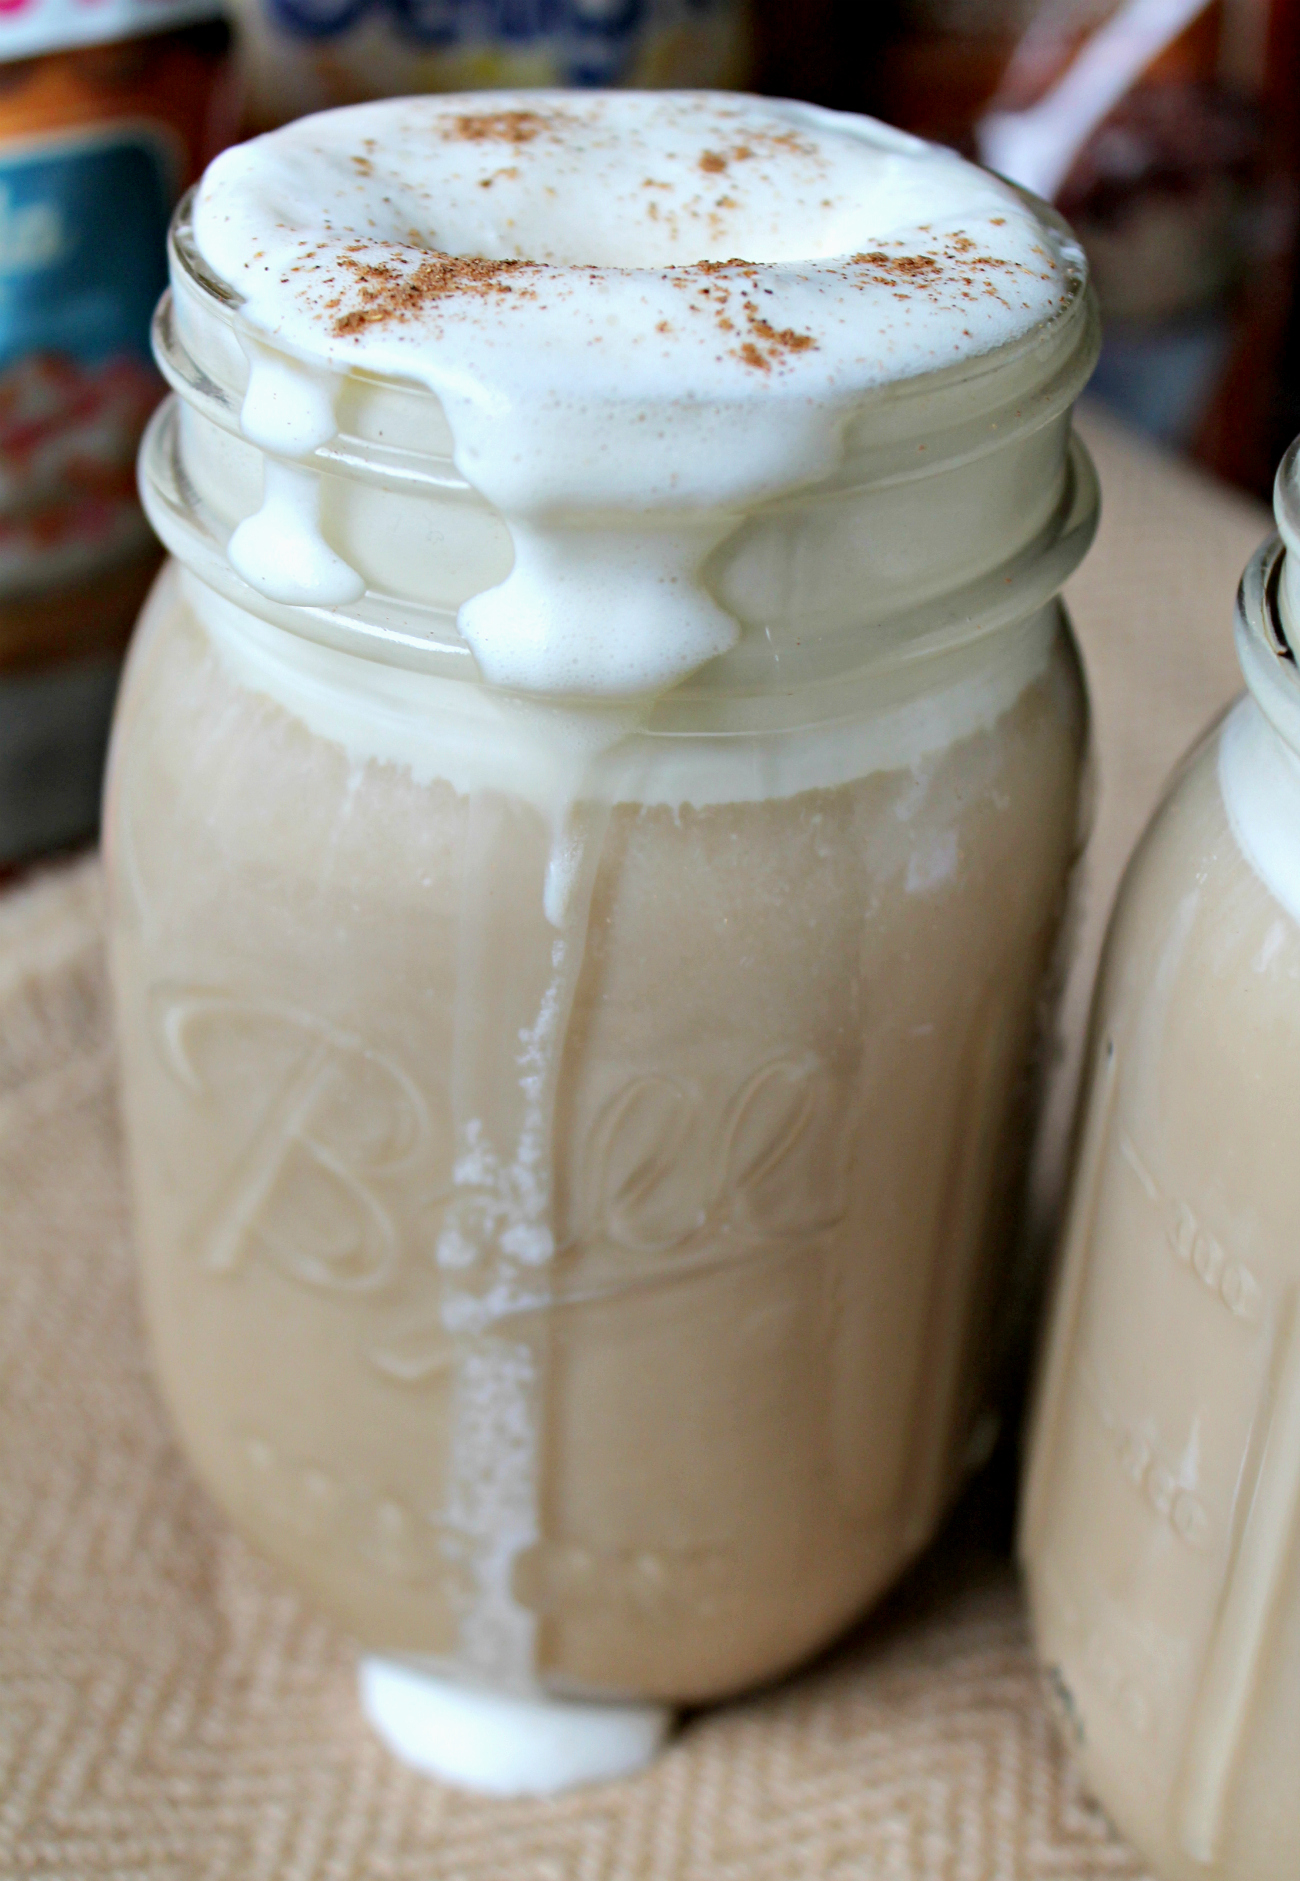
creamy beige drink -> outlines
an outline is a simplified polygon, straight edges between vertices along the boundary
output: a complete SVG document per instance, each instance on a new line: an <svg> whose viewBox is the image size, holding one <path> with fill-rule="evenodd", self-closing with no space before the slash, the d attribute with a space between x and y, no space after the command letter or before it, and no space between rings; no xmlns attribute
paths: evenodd
<svg viewBox="0 0 1300 1881"><path fill-rule="evenodd" d="M1038 1649L1090 1785L1163 1881L1283 1881L1300 1871L1300 1803L1294 1781L1300 1714L1300 1201L1293 1148L1300 1115L1295 1069L1300 1052L1300 689L1278 593L1279 544L1272 544L1246 574L1237 640L1250 690L1187 762L1130 867L1111 930L1094 1018L1092 1081L1035 1427L1022 1536Z"/></svg>
<svg viewBox="0 0 1300 1881"><path fill-rule="evenodd" d="M508 1340L529 1377L537 1523L498 1594L537 1627L534 1667L558 1688L696 1700L719 1696L796 1660L845 1624L929 1532L957 1481L978 1390L970 1367L992 1300L993 1225L1017 1173L1026 1117L1017 1101L1074 839L1073 789L1081 739L1075 675L1063 648L995 722L909 765L763 803L614 806L604 835L556 1097L555 1251L501 1312L491 1302L504 1262L482 1257L509 1205L491 1143L520 1135L519 1044L543 1004L553 936L541 908L550 837L540 815L509 797L479 802L374 761L359 765L236 677L171 585L158 595L135 652L114 809L130 1112L155 1172L140 1198L147 1292L163 1379L192 1456L237 1519L371 1646L457 1657L463 1616L474 1613L494 1489L492 1465L457 1422L471 1417L475 1346ZM456 1141L457 1077L477 1080L484 1148ZM467 979L493 1026L488 1041L456 1037ZM465 904L474 848L493 859L483 907ZM273 874L275 918L258 909ZM482 1165L458 1183L456 1155Z"/></svg>
<svg viewBox="0 0 1300 1881"><path fill-rule="evenodd" d="M644 1759L670 1706L733 1692L795 1664L856 1616L930 1536L978 1447L1001 1269L1026 1140L1041 1000L1076 848L1086 709L1057 589L1090 537L1096 496L1068 418L1095 341L1076 251L1062 229L969 165L862 120L748 99L532 97L395 103L306 121L220 161L178 232L159 355L181 397L153 427L143 467L151 515L178 558L145 614L119 713L109 815L115 970L144 1287L160 1378L192 1460L236 1522L369 1649L366 1701L387 1737L424 1766L492 1788L545 1788Z"/></svg>

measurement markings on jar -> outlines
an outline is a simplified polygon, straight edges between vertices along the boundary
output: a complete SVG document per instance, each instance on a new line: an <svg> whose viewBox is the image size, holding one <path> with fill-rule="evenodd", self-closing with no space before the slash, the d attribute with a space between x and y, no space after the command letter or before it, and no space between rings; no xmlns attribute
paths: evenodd
<svg viewBox="0 0 1300 1881"><path fill-rule="evenodd" d="M1166 1195L1152 1177L1127 1131L1120 1130L1120 1152L1151 1203L1160 1210L1167 1244L1177 1259L1237 1320L1253 1324L1263 1319L1264 1290L1248 1267L1228 1250L1217 1237L1206 1229L1188 1201Z"/></svg>
<svg viewBox="0 0 1300 1881"><path fill-rule="evenodd" d="M518 1558L513 1583L520 1599L540 1617L562 1619L598 1615L624 1626L665 1626L713 1621L726 1612L743 1585L743 1564L734 1548L722 1544L645 1549L598 1549L574 1542L542 1542Z"/></svg>
<svg viewBox="0 0 1300 1881"><path fill-rule="evenodd" d="M261 1432L247 1431L237 1440L261 1515L278 1528L323 1550L336 1550L346 1559L362 1561L391 1581L403 1586L435 1588L446 1579L449 1560L454 1559L440 1521L416 1511L406 1497L327 1467L316 1459L301 1460L284 1455Z"/></svg>
<svg viewBox="0 0 1300 1881"><path fill-rule="evenodd" d="M1210 1547L1214 1524L1206 1504L1193 1487L1180 1479L1180 1471L1165 1460L1154 1441L1140 1427L1116 1415L1107 1403L1098 1381L1090 1368L1081 1360L1077 1368L1086 1399L1101 1423L1112 1453L1125 1477L1141 1495L1151 1511L1190 1548L1202 1552Z"/></svg>
<svg viewBox="0 0 1300 1881"><path fill-rule="evenodd" d="M1246 1266L1226 1252L1218 1240L1202 1228L1189 1204L1179 1201L1168 1234L1170 1244L1178 1258L1195 1273L1209 1292L1218 1297L1236 1318L1249 1322L1258 1322L1262 1318L1263 1295L1261 1286Z"/></svg>

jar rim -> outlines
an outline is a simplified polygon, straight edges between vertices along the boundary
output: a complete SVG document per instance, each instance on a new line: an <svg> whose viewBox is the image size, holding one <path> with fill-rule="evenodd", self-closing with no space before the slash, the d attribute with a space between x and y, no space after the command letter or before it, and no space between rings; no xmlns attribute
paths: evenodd
<svg viewBox="0 0 1300 1881"><path fill-rule="evenodd" d="M1238 660L1247 688L1279 736L1300 756L1300 668L1280 603L1287 548L1280 535L1274 532L1259 546L1243 572L1236 596L1234 636Z"/></svg>
<svg viewBox="0 0 1300 1881"><path fill-rule="evenodd" d="M1235 608L1235 638L1237 655L1248 689L1278 734L1300 757L1300 465L1300 440L1297 436L1282 457L1274 481L1273 502L1276 530L1256 550L1241 577Z"/></svg>
<svg viewBox="0 0 1300 1881"><path fill-rule="evenodd" d="M168 551L219 594L257 618L307 640L399 668L484 684L452 613L406 605L396 622L368 594L351 606L330 607L273 603L249 588L229 565L224 542L200 515L182 463L177 432L178 400L168 397L150 419L140 450L140 486L146 514ZM850 670L886 669L957 650L1030 616L1056 597L1093 542L1101 508L1096 469L1081 439L1072 432L1067 445L1062 493L1047 526L1030 542L959 589L944 591L893 617L887 645L864 646ZM770 688L761 684L722 686L712 683L707 669L672 689L678 705L713 714L727 698L737 702ZM821 692L837 683L834 673L818 672L796 682L802 691Z"/></svg>
<svg viewBox="0 0 1300 1881"><path fill-rule="evenodd" d="M1063 275L1065 291L1061 307L997 345L968 355L955 362L885 380L863 391L854 401L855 408L905 401L911 396L929 396L947 387L991 385L1021 362L1043 353L1077 380L1074 397L1091 375L1100 346L1100 322L1088 264L1080 249L1080 260ZM194 235L193 212L199 184L194 184L180 197L169 225L168 250L172 283L179 279L239 329L244 296L214 270L201 253ZM437 403L437 396L418 378L353 367L336 368L303 354L304 362L318 369L398 388ZM1008 179L1001 179L1052 232L1073 240L1069 224L1056 208ZM247 332L260 343L299 358L283 341L251 328ZM677 267L655 268L656 274L677 272Z"/></svg>

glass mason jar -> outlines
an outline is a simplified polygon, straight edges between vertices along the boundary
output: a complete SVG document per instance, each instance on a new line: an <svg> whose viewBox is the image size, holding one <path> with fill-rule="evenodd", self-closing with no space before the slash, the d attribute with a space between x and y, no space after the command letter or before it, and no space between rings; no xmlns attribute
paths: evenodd
<svg viewBox="0 0 1300 1881"><path fill-rule="evenodd" d="M1291 1157L1300 1115L1293 1071L1300 1048L1300 682L1292 648L1300 643L1300 482L1294 445L1277 477L1279 528L1246 569L1237 605L1236 644L1248 689L1184 762L1130 865L1112 921L1094 1010L1091 1078L1035 1419L1021 1538L1038 1651L1090 1786L1162 1880L1282 1881L1300 1871L1300 1802L1293 1777L1300 1713L1300 1199Z"/></svg>
<svg viewBox="0 0 1300 1881"><path fill-rule="evenodd" d="M1059 589L1092 538L1097 490L1069 414L1096 352L1095 314L1080 276L1050 320L989 354L887 386L860 407L836 475L731 520L709 565L710 590L743 625L738 641L628 721L621 706L534 699L484 682L456 625L458 607L511 568L506 524L454 467L447 424L428 390L370 374L341 385L337 434L309 456L327 536L367 592L333 607L271 600L235 572L226 544L258 504L266 456L239 429L252 341L235 295L205 268L182 210L156 348L176 395L155 418L141 458L148 511L173 556L143 614L119 707L110 771L107 841L112 960L144 1300L160 1384L194 1468L238 1527L363 1644L370 1712L409 1755L475 1782L513 1781L468 1764L464 1705L434 1747L447 1689L475 1691L490 1723L593 1726L604 1745L525 1787L624 1766L646 1756L671 1706L717 1699L793 1667L857 1617L933 1534L979 1444L990 1333L1024 1151L1042 1000L1079 839L1087 706ZM548 791L558 776L572 801L558 831Z"/></svg>

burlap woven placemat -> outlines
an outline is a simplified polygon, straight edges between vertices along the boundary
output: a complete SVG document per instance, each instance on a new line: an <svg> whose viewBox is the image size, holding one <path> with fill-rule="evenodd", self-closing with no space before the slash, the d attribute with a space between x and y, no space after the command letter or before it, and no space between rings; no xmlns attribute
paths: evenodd
<svg viewBox="0 0 1300 1881"><path fill-rule="evenodd" d="M1143 1867L1112 1835L1053 1739L1034 1675L1013 1575L969 1511L885 1608L827 1659L777 1689L694 1720L651 1771L634 1780L544 1803L481 1803L403 1771L371 1738L357 1714L351 1648L227 1531L175 1451L151 1389L132 1289L100 943L97 866L89 861L0 900L0 1875L62 1881L360 1881L812 1881L1137 1881ZM1104 904L1168 764L1236 683L1229 637L1231 591L1263 518L1092 424L1109 509L1102 542L1073 596L1093 682L1102 786L1078 968L1067 1003L1069 1038L1077 1036Z"/></svg>

